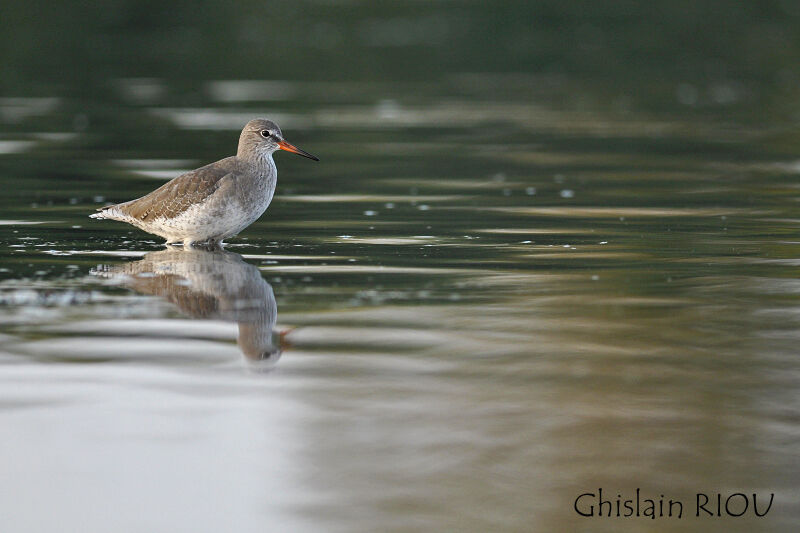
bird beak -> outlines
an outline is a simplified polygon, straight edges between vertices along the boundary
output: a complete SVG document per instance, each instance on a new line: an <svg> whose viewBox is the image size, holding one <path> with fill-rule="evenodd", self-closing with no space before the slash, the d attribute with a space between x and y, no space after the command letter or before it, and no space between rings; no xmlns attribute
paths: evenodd
<svg viewBox="0 0 800 533"><path fill-rule="evenodd" d="M300 155L304 157L309 158L315 161L319 161L318 158L302 150L283 140L279 140L277 144L281 150L283 150Z"/></svg>

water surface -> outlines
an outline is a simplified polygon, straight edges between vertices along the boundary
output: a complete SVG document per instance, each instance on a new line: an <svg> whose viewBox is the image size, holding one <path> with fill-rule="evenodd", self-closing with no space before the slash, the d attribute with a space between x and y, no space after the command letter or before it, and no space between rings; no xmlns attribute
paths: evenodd
<svg viewBox="0 0 800 533"><path fill-rule="evenodd" d="M89 79L90 96L80 94L81 84L40 85L30 94L10 89L1 101L0 185L0 298L1 466L0 521L8 531L548 531L689 530L793 530L798 520L798 263L798 165L792 127L757 108L794 112L757 74L700 85L672 73L665 98L650 83L631 75L626 88L572 74L547 73L514 53L493 72L477 53L478 71L470 70L464 40L442 72L411 81L372 72L374 57L416 57L416 47L437 46L442 23L451 38L483 15L476 6L461 19L427 18L425 33L393 32L416 24L369 10L355 18L356 59L371 79L308 79L285 67L286 77L233 76L220 63L208 78L185 74L194 84L162 76L119 76L107 64L103 81ZM166 250L160 240L120 223L87 219L96 207L136 197L187 170L233 153L241 125L259 115L277 120L289 141L321 157L320 163L278 153L278 193L265 215L222 250ZM641 493L684 501L683 519L585 519L572 509L576 496L600 488L608 495ZM774 509L763 519L694 518L695 493L775 493ZM323 24L312 31L335 52L353 43ZM563 62L580 71L581 55ZM320 58L308 48L299 57Z"/></svg>

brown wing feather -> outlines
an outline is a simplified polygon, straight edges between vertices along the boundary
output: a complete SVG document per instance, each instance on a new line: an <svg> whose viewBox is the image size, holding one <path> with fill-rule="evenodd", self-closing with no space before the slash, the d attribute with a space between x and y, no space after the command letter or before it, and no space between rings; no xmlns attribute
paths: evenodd
<svg viewBox="0 0 800 533"><path fill-rule="evenodd" d="M122 213L142 221L163 217L170 218L176 216L193 205L201 202L216 191L222 183L223 178L230 175L236 175L240 170L235 157L230 157L174 178L157 189L138 199L116 205Z"/></svg>

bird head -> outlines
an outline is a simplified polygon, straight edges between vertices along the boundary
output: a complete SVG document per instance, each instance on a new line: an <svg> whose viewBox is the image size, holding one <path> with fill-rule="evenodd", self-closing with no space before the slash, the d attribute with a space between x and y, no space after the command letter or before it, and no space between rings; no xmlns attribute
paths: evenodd
<svg viewBox="0 0 800 533"><path fill-rule="evenodd" d="M319 162L318 158L304 151L289 143L285 140L279 127L275 122L265 119L254 119L247 123L241 133L239 145L239 155L241 156L247 153L254 153L262 157L273 153L278 150L284 150Z"/></svg>

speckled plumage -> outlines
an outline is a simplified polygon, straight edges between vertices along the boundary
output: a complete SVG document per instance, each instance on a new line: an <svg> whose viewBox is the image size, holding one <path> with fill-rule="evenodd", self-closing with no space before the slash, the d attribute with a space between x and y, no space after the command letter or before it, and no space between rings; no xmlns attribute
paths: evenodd
<svg viewBox="0 0 800 533"><path fill-rule="evenodd" d="M239 233L262 215L271 201L276 187L277 170L271 154L280 148L317 160L316 158L285 142L279 128L274 122L264 119L256 119L249 122L241 132L237 155L223 159L177 177L150 193L135 200L102 208L91 218L110 219L129 223L145 231L165 238L168 244L182 243L186 245L204 242L220 242Z"/></svg>

